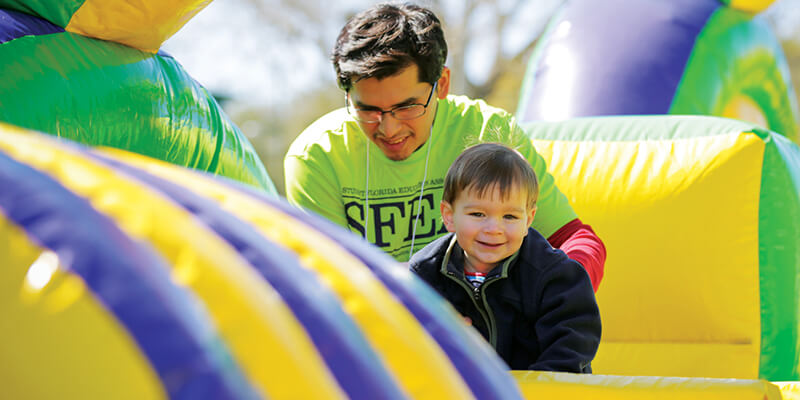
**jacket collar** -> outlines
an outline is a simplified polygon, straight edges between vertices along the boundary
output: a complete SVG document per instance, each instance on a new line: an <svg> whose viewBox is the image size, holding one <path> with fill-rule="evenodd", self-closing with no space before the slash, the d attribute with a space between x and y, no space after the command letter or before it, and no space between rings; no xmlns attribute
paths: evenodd
<svg viewBox="0 0 800 400"><path fill-rule="evenodd" d="M451 257L455 260L463 260L463 251L459 245L458 246L456 235L453 233L445 251L440 268L440 273L447 275L448 271L454 273L463 278L464 274L463 261L461 267L457 267L454 263L450 263ZM499 276L501 278L506 278L508 275L508 271L518 256L520 249L504 260L487 274L487 278L495 276Z"/></svg>

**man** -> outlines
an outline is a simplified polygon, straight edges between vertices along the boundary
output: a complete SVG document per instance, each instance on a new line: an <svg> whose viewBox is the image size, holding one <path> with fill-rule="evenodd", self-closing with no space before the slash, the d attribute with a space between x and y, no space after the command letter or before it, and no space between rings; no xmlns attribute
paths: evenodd
<svg viewBox="0 0 800 400"><path fill-rule="evenodd" d="M531 164L540 180L541 190L538 212L532 226L586 269L596 291L602 277L606 253L602 242L589 227L580 221L546 169L545 163L510 114L479 101L449 94L450 70L444 66L447 48L440 22L430 10L411 4L379 4L354 16L342 29L335 45L332 58L339 85L345 92L345 107L323 116L298 136L287 153L284 162L287 199L293 204L315 212L359 234L400 261L407 261L413 253L447 232L439 211L444 178L451 163L467 146L480 142L502 142L518 150Z"/></svg>

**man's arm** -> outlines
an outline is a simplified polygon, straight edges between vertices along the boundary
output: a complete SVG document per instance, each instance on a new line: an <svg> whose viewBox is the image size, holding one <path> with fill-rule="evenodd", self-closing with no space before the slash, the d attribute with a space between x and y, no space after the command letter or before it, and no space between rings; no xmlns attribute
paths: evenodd
<svg viewBox="0 0 800 400"><path fill-rule="evenodd" d="M558 248L565 252L570 258L580 263L586 270L590 278L593 289L596 292L602 279L604 271L604 266L606 258L606 249L601 239L597 236L589 225L583 224L580 220L576 218L563 226L557 231L548 237L548 240L553 247Z"/></svg>
<svg viewBox="0 0 800 400"><path fill-rule="evenodd" d="M538 308L538 317L535 322L535 329L541 351L538 359L527 369L581 373L591 373L591 364L599 345L601 334L601 319L592 288L586 272L571 259L567 264L557 266L548 270L540 288L540 304Z"/></svg>

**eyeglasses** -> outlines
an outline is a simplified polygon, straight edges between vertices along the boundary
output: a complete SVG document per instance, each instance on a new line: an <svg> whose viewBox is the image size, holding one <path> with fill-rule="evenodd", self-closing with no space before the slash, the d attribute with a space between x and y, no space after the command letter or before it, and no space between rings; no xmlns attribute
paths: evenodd
<svg viewBox="0 0 800 400"><path fill-rule="evenodd" d="M431 91L425 104L412 104L395 107L386 111L374 108L368 108L366 109L358 108L349 101L349 91L345 95L345 100L347 111L352 117L361 122L368 123L376 123L381 121L384 114L389 113L397 120L409 120L421 117L426 112L437 86L438 81L433 84Z"/></svg>

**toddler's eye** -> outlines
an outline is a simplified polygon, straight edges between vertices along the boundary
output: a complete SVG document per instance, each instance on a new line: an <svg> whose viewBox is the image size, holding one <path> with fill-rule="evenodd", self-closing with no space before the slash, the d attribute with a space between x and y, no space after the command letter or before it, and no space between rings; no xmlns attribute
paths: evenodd
<svg viewBox="0 0 800 400"><path fill-rule="evenodd" d="M513 220L520 219L517 216L513 215L508 214L510 215L505 215L504 218L506 219Z"/></svg>
<svg viewBox="0 0 800 400"><path fill-rule="evenodd" d="M479 212L472 212L468 214L468 215L476 217L483 217L484 215L483 213Z"/></svg>

